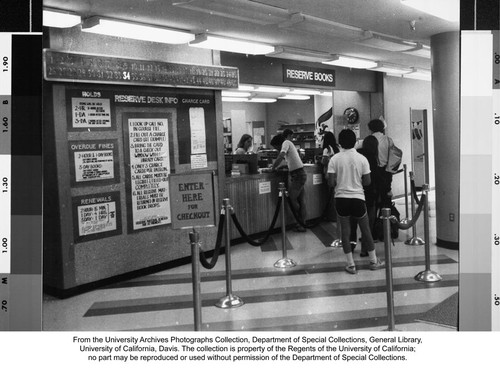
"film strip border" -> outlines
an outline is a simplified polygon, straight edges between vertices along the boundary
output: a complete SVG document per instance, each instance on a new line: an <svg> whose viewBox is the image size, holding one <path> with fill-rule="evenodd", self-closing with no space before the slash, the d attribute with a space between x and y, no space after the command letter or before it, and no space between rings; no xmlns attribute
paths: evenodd
<svg viewBox="0 0 500 370"><path fill-rule="evenodd" d="M460 248L459 331L496 331L500 330L500 156L500 43L499 36L500 10L498 1L482 0L461 0L461 74L460 78L461 104L461 113L460 134L461 138L460 179Z"/></svg>
<svg viewBox="0 0 500 370"><path fill-rule="evenodd" d="M0 331L34 331L41 330L42 322L41 314L42 296L42 107L42 78L41 74L42 60L42 0L22 1L7 0L0 3L0 178Z"/></svg>

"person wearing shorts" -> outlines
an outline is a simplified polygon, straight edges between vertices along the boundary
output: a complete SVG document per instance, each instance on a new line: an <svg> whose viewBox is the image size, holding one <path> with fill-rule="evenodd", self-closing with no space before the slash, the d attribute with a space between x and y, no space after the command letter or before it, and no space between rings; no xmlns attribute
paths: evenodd
<svg viewBox="0 0 500 370"><path fill-rule="evenodd" d="M385 266L385 263L378 258L376 252L369 224L363 186L368 186L371 182L369 161L354 149L356 142L356 135L351 129L343 129L339 135L339 144L343 150L339 153L333 156L328 165L328 185L335 188L335 202L338 219L340 223L342 244L344 253L347 261L346 271L351 274L356 274L357 272L350 243L350 217L356 218L361 232L361 236L366 245L370 261L370 270L376 270Z"/></svg>

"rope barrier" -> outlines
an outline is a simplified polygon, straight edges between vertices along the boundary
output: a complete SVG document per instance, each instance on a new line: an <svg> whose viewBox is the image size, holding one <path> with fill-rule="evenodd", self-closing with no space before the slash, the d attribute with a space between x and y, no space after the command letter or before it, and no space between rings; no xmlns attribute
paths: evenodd
<svg viewBox="0 0 500 370"><path fill-rule="evenodd" d="M416 191L415 183L413 178L409 181L411 181L411 191L417 205L420 205L421 201L422 200L418 198L418 195Z"/></svg>
<svg viewBox="0 0 500 370"><path fill-rule="evenodd" d="M204 253L206 253L200 249L199 255L200 257L200 261L203 267L207 269L212 269L216 265L221 249L221 242L223 233L225 218L225 212L222 211L219 220L219 224L214 252L210 262L209 262Z"/></svg>
<svg viewBox="0 0 500 370"><path fill-rule="evenodd" d="M281 198L278 198L278 202L275 211L272 222L265 235L262 239L257 240L257 241L250 238L243 229L233 209L231 216L234 223L236 227L240 234L245 240L247 242L253 246L260 246L266 242L274 229L276 224L279 213L282 200Z"/></svg>
<svg viewBox="0 0 500 370"><path fill-rule="evenodd" d="M392 223L397 224L398 228L402 230L406 230L412 228L416 223L419 217L424 206L424 202L426 201L426 194L423 194L421 199L422 201L418 206L417 211L416 209L415 214L411 219L407 220L407 223L400 223L394 215L389 215L389 219Z"/></svg>

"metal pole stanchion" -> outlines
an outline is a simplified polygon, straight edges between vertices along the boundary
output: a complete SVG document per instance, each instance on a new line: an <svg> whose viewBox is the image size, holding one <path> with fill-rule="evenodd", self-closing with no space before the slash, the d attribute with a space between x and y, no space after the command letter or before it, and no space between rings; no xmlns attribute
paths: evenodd
<svg viewBox="0 0 500 370"><path fill-rule="evenodd" d="M426 243L422 239L416 236L416 223L415 223L412 228L412 238L409 239L404 243L408 245L417 246L423 245ZM415 202L412 190L411 193L411 208L412 218L415 213ZM410 171L410 177L413 181L414 179L414 175L412 171Z"/></svg>
<svg viewBox="0 0 500 370"><path fill-rule="evenodd" d="M394 305L393 288L392 265L391 246L390 241L391 229L390 220L391 212L390 208L383 208L381 212L383 220L384 230L384 242L386 270L387 298L387 304L388 326L387 331L395 331Z"/></svg>
<svg viewBox="0 0 500 370"><path fill-rule="evenodd" d="M199 259L199 235L193 227L193 232L190 232L189 235L191 247L192 265L192 277L193 291L194 323L194 327L195 331L201 331L201 325L202 321L201 314L201 303L200 282Z"/></svg>
<svg viewBox="0 0 500 370"><path fill-rule="evenodd" d="M279 191L279 195L282 199L281 204L281 218L282 222L281 226L282 236L282 249L283 257L274 263L274 267L279 268L286 268L295 267L296 263L291 259L287 257L286 244L286 217L285 213L286 193L285 182L280 182L278 187Z"/></svg>
<svg viewBox="0 0 500 370"><path fill-rule="evenodd" d="M220 308L233 308L238 307L243 305L244 303L240 298L232 293L231 268L231 259L230 246L231 242L230 223L230 219L229 215L232 207L229 204L229 199L225 198L223 201L225 212L225 233L226 239L225 252L226 274L226 291L227 295L219 300L215 305Z"/></svg>
<svg viewBox="0 0 500 370"><path fill-rule="evenodd" d="M425 194L424 213L424 236L426 241L425 246L425 255L426 269L415 276L416 281L431 282L436 282L442 280L441 276L435 272L431 271L430 266L430 247L429 224L429 216L428 195L429 187L428 183L423 185L423 190Z"/></svg>
<svg viewBox="0 0 500 370"><path fill-rule="evenodd" d="M404 173L404 180L405 198L405 215L407 221L409 216L408 201L408 195L407 176L407 168L406 164L403 165Z"/></svg>

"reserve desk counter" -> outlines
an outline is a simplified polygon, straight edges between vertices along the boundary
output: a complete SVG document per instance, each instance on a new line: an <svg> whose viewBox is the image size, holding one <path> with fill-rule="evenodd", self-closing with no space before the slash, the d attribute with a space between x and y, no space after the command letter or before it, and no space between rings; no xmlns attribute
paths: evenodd
<svg viewBox="0 0 500 370"><path fill-rule="evenodd" d="M269 229L278 203L279 191L279 183L284 182L288 185L288 173L279 171L274 173L247 174L231 177L226 177L226 188L224 197L228 199L240 224L247 235L252 235L265 233ZM329 191L327 184L322 172L323 168L321 165L308 165L303 166L307 175L307 179L305 187L306 219L311 220L316 219L322 216L328 203ZM297 223L286 201L286 225ZM231 227L231 237L235 242L242 238L240 234L232 222ZM281 228L281 213L276 222L275 228Z"/></svg>

